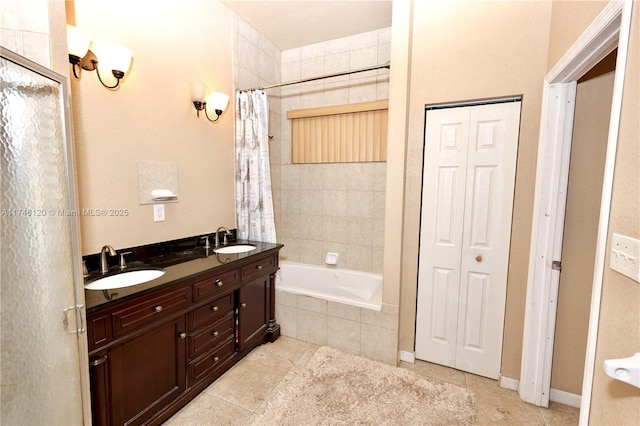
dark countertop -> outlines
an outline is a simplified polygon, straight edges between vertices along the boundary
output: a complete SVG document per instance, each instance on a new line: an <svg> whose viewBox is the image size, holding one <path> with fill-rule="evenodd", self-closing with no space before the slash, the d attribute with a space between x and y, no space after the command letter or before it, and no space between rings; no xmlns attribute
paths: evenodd
<svg viewBox="0 0 640 426"><path fill-rule="evenodd" d="M164 275L153 280L137 285L109 290L85 290L85 298L86 308L88 313L116 304L153 290L169 286L176 282L232 263L236 261L245 259L274 250L276 251L284 246L281 244L239 240L229 245L248 244L254 245L256 249L249 252L234 254L217 254L211 249L206 250L202 247L198 248L196 253L199 257L194 259L194 253L185 254L185 261L176 264L176 254L173 255L168 263L171 266L164 266L161 262L129 261L128 266L132 268L146 265L154 267L161 267L166 271ZM93 273L85 279L85 283L103 274ZM118 270L117 267L109 270ZM111 300L106 297L111 296Z"/></svg>

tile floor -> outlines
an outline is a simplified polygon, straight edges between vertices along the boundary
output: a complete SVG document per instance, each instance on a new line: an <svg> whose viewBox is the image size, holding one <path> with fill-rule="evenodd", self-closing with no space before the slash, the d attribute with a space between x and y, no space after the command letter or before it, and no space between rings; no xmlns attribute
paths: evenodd
<svg viewBox="0 0 640 426"><path fill-rule="evenodd" d="M288 337L281 337L275 342L258 347L210 386L188 405L166 422L165 426L243 425L255 414L264 412L265 400L273 390L280 386L285 386L308 363L319 346ZM479 425L578 425L579 409L553 403L548 409L538 407L522 402L515 391L500 388L496 381L445 367L416 360L415 364L401 362L401 367L434 380L453 383L467 388L476 395Z"/></svg>

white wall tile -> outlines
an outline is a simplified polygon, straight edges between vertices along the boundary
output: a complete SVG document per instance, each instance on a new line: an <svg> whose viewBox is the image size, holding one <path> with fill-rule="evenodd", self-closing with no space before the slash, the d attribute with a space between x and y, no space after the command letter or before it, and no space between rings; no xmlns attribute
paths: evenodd
<svg viewBox="0 0 640 426"><path fill-rule="evenodd" d="M298 339L319 345L327 345L327 328L328 318L326 313L322 313L314 312L298 309L298 329L297 331Z"/></svg>
<svg viewBox="0 0 640 426"><path fill-rule="evenodd" d="M328 315L348 320L360 322L361 312L360 314L361 308L342 303L332 302L328 302Z"/></svg>
<svg viewBox="0 0 640 426"><path fill-rule="evenodd" d="M348 244L347 249L347 268L350 269L362 271L370 271L372 266L372 248L371 244L362 245L358 244Z"/></svg>
<svg viewBox="0 0 640 426"><path fill-rule="evenodd" d="M281 90L281 148L279 154L283 166L281 170L282 206L283 219L290 218L294 223L280 225L289 239L296 241L301 252L291 255L297 259L317 264L324 264L324 254L330 249L339 250L340 255L339 266L370 271L373 267L374 253L383 253L380 248L383 242L383 228L386 169L385 163L342 163L319 165L291 165L290 122L286 117L287 110L369 101L388 98L388 72L372 71L290 86ZM280 56L281 82L374 65L388 55L390 40L390 28L283 51ZM318 199L305 196L292 190L313 191L322 191L321 209L322 235L317 234L317 220L311 210L320 207ZM303 216L286 217L285 212L310 213ZM347 190L368 192L352 195L343 191ZM349 221L347 215L353 216Z"/></svg>
<svg viewBox="0 0 640 426"><path fill-rule="evenodd" d="M23 51L22 37L22 33L16 30L3 28L0 28L0 44L1 46L21 55Z"/></svg>
<svg viewBox="0 0 640 426"><path fill-rule="evenodd" d="M358 217L347 217L347 243L350 244L362 245L371 247L373 244L373 219L362 218Z"/></svg>
<svg viewBox="0 0 640 426"><path fill-rule="evenodd" d="M24 30L19 25L18 6L19 0L1 0L0 4L2 12L0 15L0 28L16 31ZM5 46L4 42L3 40L2 45Z"/></svg>
<svg viewBox="0 0 640 426"><path fill-rule="evenodd" d="M324 245L323 252L331 251L333 252L337 251L346 253L346 245L345 247L330 245L332 244L343 243L347 243L347 218L345 217L323 216L324 225L323 226L323 237Z"/></svg>
<svg viewBox="0 0 640 426"><path fill-rule="evenodd" d="M358 355L360 354L360 340L361 336L360 329L360 323L346 319L329 316L327 320L327 344L331 347L350 353Z"/></svg>
<svg viewBox="0 0 640 426"><path fill-rule="evenodd" d="M374 178L374 163L350 163L346 165L348 173L348 184L347 188L350 190L369 191L374 190L375 185Z"/></svg>
<svg viewBox="0 0 640 426"><path fill-rule="evenodd" d="M17 19L18 29L28 32L32 32L44 34L48 37L49 31L49 13L48 0L17 0Z"/></svg>
<svg viewBox="0 0 640 426"><path fill-rule="evenodd" d="M373 218L373 199L374 191L348 191L347 200L348 205L347 208L347 216L350 217L370 219Z"/></svg>
<svg viewBox="0 0 640 426"><path fill-rule="evenodd" d="M323 215L328 216L339 217L343 217L347 216L347 191L328 191L324 190L323 193L323 198L322 211Z"/></svg>
<svg viewBox="0 0 640 426"><path fill-rule="evenodd" d="M50 47L50 42L49 35L41 33L24 31L26 32L22 32L23 51L23 55L33 61L48 68L51 66Z"/></svg>
<svg viewBox="0 0 640 426"><path fill-rule="evenodd" d="M298 309L326 314L328 309L328 301L324 300L313 297L301 295L298 298L298 303L297 305Z"/></svg>

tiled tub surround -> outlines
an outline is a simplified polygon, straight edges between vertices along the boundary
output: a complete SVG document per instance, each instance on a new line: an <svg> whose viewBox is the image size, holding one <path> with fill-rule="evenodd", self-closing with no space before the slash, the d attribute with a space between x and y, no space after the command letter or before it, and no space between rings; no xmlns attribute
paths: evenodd
<svg viewBox="0 0 640 426"><path fill-rule="evenodd" d="M303 294L297 294L281 290L276 283L276 315L281 328L281 334L319 345L327 345L348 352L393 365L397 364L398 306L381 304L381 310L372 309L323 299ZM287 262L283 262L285 269Z"/></svg>
<svg viewBox="0 0 640 426"><path fill-rule="evenodd" d="M379 70L320 80L281 88L279 100L281 107L279 133L281 137L270 145L280 154L280 197L275 196L278 238L286 246L281 253L286 260L323 266L326 252L339 252L338 267L352 270L382 273L386 163L291 164L291 125L286 115L290 110L338 105L388 99L388 70ZM367 67L386 63L390 57L390 28L387 28L283 51L281 58L281 82Z"/></svg>

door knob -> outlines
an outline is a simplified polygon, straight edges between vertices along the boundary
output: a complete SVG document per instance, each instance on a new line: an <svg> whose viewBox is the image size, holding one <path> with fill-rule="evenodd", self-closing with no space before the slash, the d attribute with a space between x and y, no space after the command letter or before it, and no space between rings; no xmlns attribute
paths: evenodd
<svg viewBox="0 0 640 426"><path fill-rule="evenodd" d="M179 332L179 336L181 339L185 339L187 336L187 334L185 332L181 332L180 334Z"/></svg>
<svg viewBox="0 0 640 426"><path fill-rule="evenodd" d="M482 262L482 257L481 255L477 255L475 258L475 261L478 262Z"/></svg>

